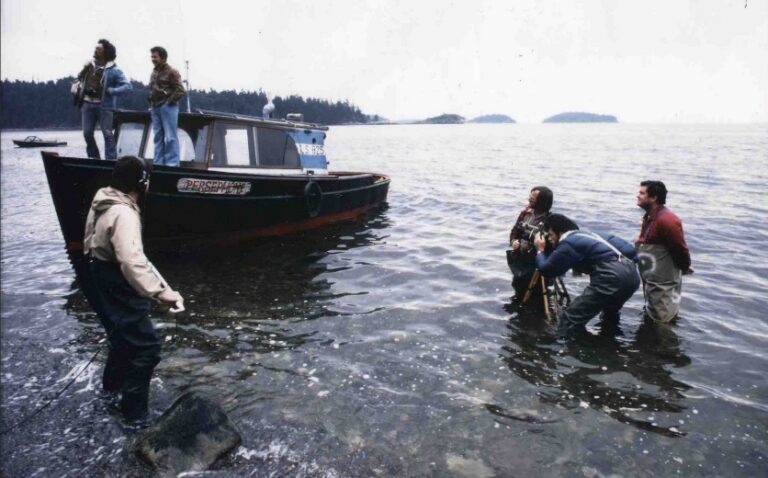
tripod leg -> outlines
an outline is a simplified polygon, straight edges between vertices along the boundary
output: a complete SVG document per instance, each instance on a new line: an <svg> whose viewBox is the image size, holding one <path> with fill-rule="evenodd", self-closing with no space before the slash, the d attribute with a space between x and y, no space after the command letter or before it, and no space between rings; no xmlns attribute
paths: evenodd
<svg viewBox="0 0 768 478"><path fill-rule="evenodd" d="M539 271L535 270L530 281L521 303L524 304L529 300L532 293L533 289L538 282L540 275Z"/></svg>
<svg viewBox="0 0 768 478"><path fill-rule="evenodd" d="M557 318L559 314L560 296L560 292L557 280L557 278L555 278L552 283L553 299L553 307L554 317Z"/></svg>
<svg viewBox="0 0 768 478"><path fill-rule="evenodd" d="M566 306L570 305L571 301L571 299L563 280L562 277L558 277L555 281L559 281L559 284L562 290L562 295L565 299L565 304Z"/></svg>
<svg viewBox="0 0 768 478"><path fill-rule="evenodd" d="M547 295L546 280L542 275L540 279L544 304L546 318L549 322L551 320L551 316L549 308L549 303Z"/></svg>

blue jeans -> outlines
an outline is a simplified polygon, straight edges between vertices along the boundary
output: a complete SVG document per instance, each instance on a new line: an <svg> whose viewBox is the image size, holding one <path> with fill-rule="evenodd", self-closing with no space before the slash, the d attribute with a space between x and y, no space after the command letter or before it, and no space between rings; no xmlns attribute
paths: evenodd
<svg viewBox="0 0 768 478"><path fill-rule="evenodd" d="M94 137L94 133L97 122L99 123L104 138L106 159L116 159L117 155L116 150L116 145L113 128L113 111L108 109L102 109L100 104L84 102L81 109L82 125L84 138L86 142L86 150L88 158L101 159L100 153Z"/></svg>
<svg viewBox="0 0 768 478"><path fill-rule="evenodd" d="M173 105L163 104L158 106L152 107L151 112L152 126L154 137L154 163L157 164L171 166L180 166L180 149L177 132L179 108L178 104Z"/></svg>

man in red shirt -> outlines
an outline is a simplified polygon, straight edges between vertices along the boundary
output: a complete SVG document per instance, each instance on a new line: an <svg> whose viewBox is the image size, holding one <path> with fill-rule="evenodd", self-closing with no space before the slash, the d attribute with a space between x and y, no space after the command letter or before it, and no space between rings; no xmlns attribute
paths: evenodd
<svg viewBox="0 0 768 478"><path fill-rule="evenodd" d="M677 317L681 298L682 276L693 272L689 250L686 244L681 219L665 206L667 190L662 181L641 181L636 204L645 210L640 234L636 241L639 268L643 282L646 316L656 321L669 322Z"/></svg>

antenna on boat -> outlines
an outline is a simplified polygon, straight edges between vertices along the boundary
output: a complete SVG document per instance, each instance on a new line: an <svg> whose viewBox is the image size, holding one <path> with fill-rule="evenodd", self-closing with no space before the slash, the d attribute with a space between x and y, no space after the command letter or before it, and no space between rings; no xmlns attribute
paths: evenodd
<svg viewBox="0 0 768 478"><path fill-rule="evenodd" d="M191 112L191 105L190 96L191 92L189 84L189 60L185 60L186 70L185 79L184 81L186 89L186 94L187 112Z"/></svg>

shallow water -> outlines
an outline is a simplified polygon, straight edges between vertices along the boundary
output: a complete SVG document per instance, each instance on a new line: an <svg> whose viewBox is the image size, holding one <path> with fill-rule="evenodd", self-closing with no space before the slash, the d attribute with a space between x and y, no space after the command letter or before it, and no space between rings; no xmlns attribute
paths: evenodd
<svg viewBox="0 0 768 478"><path fill-rule="evenodd" d="M609 125L424 125L331 128L327 147L332 169L384 172L392 176L388 207L360 222L226 249L150 256L165 276L187 299L188 312L176 319L155 315L167 342L152 387L152 407L159 412L188 387L203 387L219 397L242 432L244 443L209 476L766 476L768 472L768 358L764 353L768 338L768 234L765 186L768 181L768 127L763 125L701 126ZM642 324L640 292L625 306L619 331L590 324L590 336L568 345L555 341L552 328L538 314L519 310L510 301L509 273L503 256L509 228L533 185L544 184L555 190L555 208L574 218L581 226L631 239L637 235L641 214L633 199L640 179L663 178L670 190L668 204L683 219L696 273L684 280L681 320L671 328ZM16 422L63 386L103 346L104 332L74 283L38 151L14 149L10 141L26 133L2 133L2 428ZM103 353L65 394L31 423L2 436L2 465L6 476L141 476L149 474L124 447L132 439L97 398ZM70 141L61 154L80 154L85 148L78 132L38 134ZM565 278L571 294L580 292L585 279Z"/></svg>

